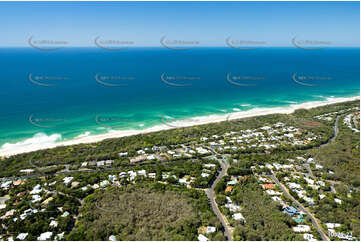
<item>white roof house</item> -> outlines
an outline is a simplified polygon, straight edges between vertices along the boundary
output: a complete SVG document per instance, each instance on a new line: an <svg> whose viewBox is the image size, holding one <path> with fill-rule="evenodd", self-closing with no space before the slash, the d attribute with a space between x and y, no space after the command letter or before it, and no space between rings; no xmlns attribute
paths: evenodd
<svg viewBox="0 0 361 242"><path fill-rule="evenodd" d="M217 167L216 166L216 165L211 163L209 164L204 164L204 167L209 168Z"/></svg>
<svg viewBox="0 0 361 242"><path fill-rule="evenodd" d="M333 229L341 226L341 224L337 223L325 223L325 224L328 229Z"/></svg>
<svg viewBox="0 0 361 242"><path fill-rule="evenodd" d="M116 236L114 235L110 235L109 237L109 241L117 241Z"/></svg>
<svg viewBox="0 0 361 242"><path fill-rule="evenodd" d="M206 233L212 233L216 232L216 227L212 226L207 226L206 231Z"/></svg>
<svg viewBox="0 0 361 242"><path fill-rule="evenodd" d="M16 238L19 240L23 240L27 237L28 233L20 233Z"/></svg>
<svg viewBox="0 0 361 242"><path fill-rule="evenodd" d="M316 241L316 239L314 239L313 235L308 233L304 233L306 234L303 234L303 238L306 240L311 241Z"/></svg>
<svg viewBox="0 0 361 242"><path fill-rule="evenodd" d="M120 152L122 153L118 153L118 154L120 157L124 157L128 155L128 152Z"/></svg>
<svg viewBox="0 0 361 242"><path fill-rule="evenodd" d="M52 234L52 232L45 232L41 234L37 239L38 241L42 241L49 240L51 238Z"/></svg>
<svg viewBox="0 0 361 242"><path fill-rule="evenodd" d="M201 147L197 147L196 150L197 152L201 154L205 154L209 152L209 151Z"/></svg>
<svg viewBox="0 0 361 242"><path fill-rule="evenodd" d="M240 213L235 213L234 215L233 213L233 218L236 220L245 220L244 216Z"/></svg>
<svg viewBox="0 0 361 242"><path fill-rule="evenodd" d="M53 227L57 227L58 226L58 222L54 220L52 220L49 225L49 226Z"/></svg>
<svg viewBox="0 0 361 242"><path fill-rule="evenodd" d="M39 184L35 186L31 192L30 190L30 194L37 194L41 192L42 190L42 188L40 184Z"/></svg>
<svg viewBox="0 0 361 242"><path fill-rule="evenodd" d="M108 180L103 180L105 181L100 182L100 186L103 187L104 187L110 184Z"/></svg>
<svg viewBox="0 0 361 242"><path fill-rule="evenodd" d="M201 173L201 177L203 177L204 178L209 176L209 174L207 173Z"/></svg>
<svg viewBox="0 0 361 242"><path fill-rule="evenodd" d="M64 184L66 184L70 183L73 179L73 177L67 177L63 178L63 180Z"/></svg>
<svg viewBox="0 0 361 242"><path fill-rule="evenodd" d="M292 231L299 232L309 232L311 229L309 225L296 225L298 226L291 228L294 230Z"/></svg>
<svg viewBox="0 0 361 242"><path fill-rule="evenodd" d="M137 172L139 176L143 176L146 177L146 170L142 169L144 170L140 170Z"/></svg>
<svg viewBox="0 0 361 242"><path fill-rule="evenodd" d="M155 178L156 177L156 173L148 173L148 176L151 178Z"/></svg>
<svg viewBox="0 0 361 242"><path fill-rule="evenodd" d="M203 235L201 234L198 235L198 240L202 242L208 241L209 239Z"/></svg>

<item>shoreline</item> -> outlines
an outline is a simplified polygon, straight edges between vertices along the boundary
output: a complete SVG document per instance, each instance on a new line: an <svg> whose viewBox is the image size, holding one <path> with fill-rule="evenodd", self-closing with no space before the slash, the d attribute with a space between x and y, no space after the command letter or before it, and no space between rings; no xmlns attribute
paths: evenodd
<svg viewBox="0 0 361 242"><path fill-rule="evenodd" d="M360 96L353 97L341 98L330 97L322 101L311 101L298 104L294 104L284 107L262 108L255 108L245 111L240 111L222 114L216 114L191 118L183 120L178 120L168 123L162 121L162 124L158 125L142 130L112 130L104 134L92 135L80 135L71 140L56 142L60 135L58 134L53 134L49 136L50 140L44 140L34 144L27 142L29 139L13 144L5 143L0 149L0 157L7 157L23 153L52 148L60 146L66 146L89 143L94 143L102 141L106 139L114 138L118 138L140 134L144 134L154 132L178 128L189 127L199 125L214 123L231 120L245 118L268 115L271 114L289 114L298 109L309 109L327 105L352 101L360 100ZM37 134L30 139L36 139ZM30 143L27 147L26 145Z"/></svg>

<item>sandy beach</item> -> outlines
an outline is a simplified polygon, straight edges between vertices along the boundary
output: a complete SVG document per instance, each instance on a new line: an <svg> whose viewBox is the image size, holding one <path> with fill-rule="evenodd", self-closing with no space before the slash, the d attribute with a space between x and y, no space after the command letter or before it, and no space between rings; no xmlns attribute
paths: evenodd
<svg viewBox="0 0 361 242"><path fill-rule="evenodd" d="M355 97L345 98L327 98L327 100L321 101L313 101L300 104L292 104L287 107L265 108L255 108L247 111L243 111L221 114L197 117L189 119L170 122L162 122L163 124L154 126L143 130L124 130L122 131L112 130L104 134L90 136L90 132L80 135L74 139L65 141L58 141L62 137L58 134L53 134L49 136L38 134L32 138L13 144L5 143L0 150L0 157L7 157L13 155L44 149L52 148L60 146L65 146L86 143L92 143L111 138L117 138L134 135L142 133L147 133L183 127L187 127L224 121L229 120L280 113L278 114L289 114L300 108L308 109L326 105L356 100L360 100L360 96Z"/></svg>

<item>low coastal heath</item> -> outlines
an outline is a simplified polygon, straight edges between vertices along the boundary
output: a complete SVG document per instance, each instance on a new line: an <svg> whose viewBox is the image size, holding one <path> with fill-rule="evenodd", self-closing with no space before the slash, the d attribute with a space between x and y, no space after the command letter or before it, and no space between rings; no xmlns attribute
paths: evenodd
<svg viewBox="0 0 361 242"><path fill-rule="evenodd" d="M182 127L187 127L224 121L229 120L272 114L289 114L300 108L307 109L313 108L326 105L350 101L360 100L360 96L355 97L341 98L328 98L323 101L317 101L307 102L300 104L292 104L286 107L264 108L255 108L245 111L232 112L230 116L229 113L204 116L189 119L172 121L170 124L164 124L157 125L141 130L109 130L106 134L92 135L88 131L70 140L63 141L60 134L54 134L48 135L41 133L36 134L34 137L15 143L5 143L0 150L0 156L5 157L17 154L39 150L49 148L53 148L59 146L64 146L85 143L92 143L111 138L116 138L140 134L141 133L148 133Z"/></svg>

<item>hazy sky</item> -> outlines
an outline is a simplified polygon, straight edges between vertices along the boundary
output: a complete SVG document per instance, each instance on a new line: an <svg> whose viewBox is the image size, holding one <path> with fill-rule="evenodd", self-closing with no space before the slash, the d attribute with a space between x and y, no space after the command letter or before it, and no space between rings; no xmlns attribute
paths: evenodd
<svg viewBox="0 0 361 242"><path fill-rule="evenodd" d="M240 40L251 41L263 41L272 46L291 46L291 41L293 37L310 40L329 41L336 46L359 46L360 27L359 2L117 2L17 2L0 2L0 46L28 46L28 40L32 35L34 39L43 40L66 41L72 46L95 46L94 39L98 36L105 40L131 41L137 46L160 46L160 40L163 35L170 40L198 41L200 46L225 46L225 39L229 37Z"/></svg>

